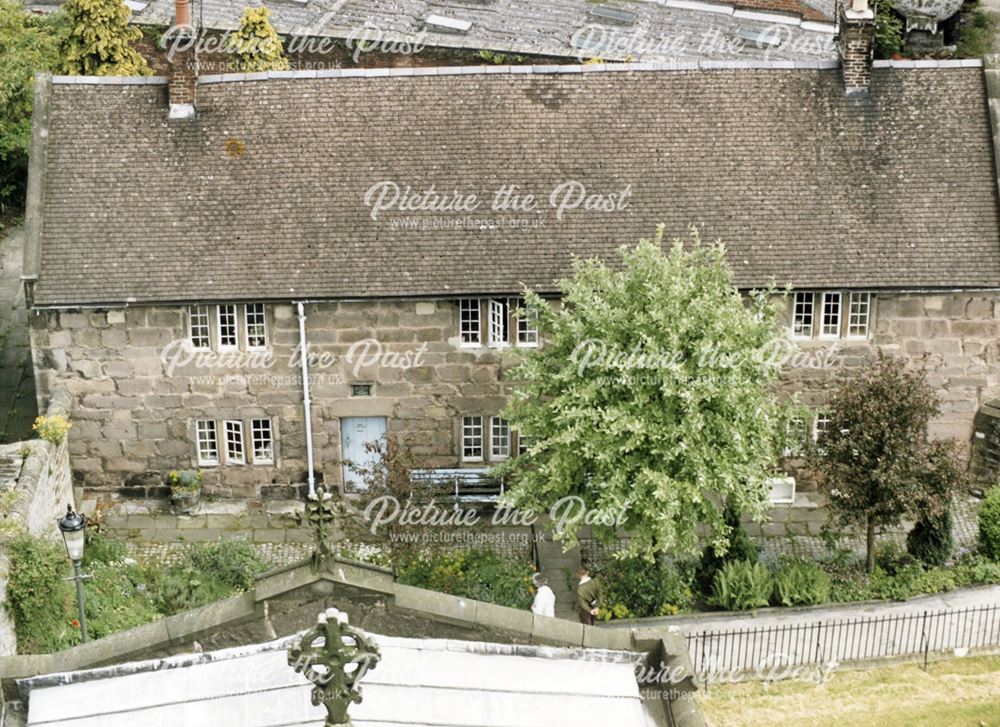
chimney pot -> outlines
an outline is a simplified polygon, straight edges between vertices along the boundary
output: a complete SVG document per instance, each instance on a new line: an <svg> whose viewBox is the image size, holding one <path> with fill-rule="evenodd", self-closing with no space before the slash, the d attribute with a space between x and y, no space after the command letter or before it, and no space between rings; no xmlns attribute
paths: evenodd
<svg viewBox="0 0 1000 727"><path fill-rule="evenodd" d="M874 47L874 14L868 5L867 0L850 0L851 6L847 6L847 0L840 2L840 23L838 45L845 91L848 96L867 94L870 86L872 62Z"/></svg>
<svg viewBox="0 0 1000 727"><path fill-rule="evenodd" d="M192 24L189 0L175 0L175 25L177 29L176 45L170 63L168 78L169 119L185 120L195 118L195 112L198 70L197 55L197 45Z"/></svg>

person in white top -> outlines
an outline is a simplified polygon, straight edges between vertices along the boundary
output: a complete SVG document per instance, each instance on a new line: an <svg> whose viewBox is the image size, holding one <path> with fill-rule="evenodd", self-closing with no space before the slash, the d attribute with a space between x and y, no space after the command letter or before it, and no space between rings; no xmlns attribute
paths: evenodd
<svg viewBox="0 0 1000 727"><path fill-rule="evenodd" d="M548 584L547 578L542 573L535 573L532 577L532 582L536 589L536 594L531 609L533 613L554 618L555 597L554 593Z"/></svg>

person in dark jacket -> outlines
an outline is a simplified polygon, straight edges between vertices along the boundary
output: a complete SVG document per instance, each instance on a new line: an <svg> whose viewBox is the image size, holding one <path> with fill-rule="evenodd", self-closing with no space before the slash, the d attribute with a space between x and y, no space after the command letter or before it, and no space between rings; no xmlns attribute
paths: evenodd
<svg viewBox="0 0 1000 727"><path fill-rule="evenodd" d="M597 582L590 578L587 566L581 566L578 572L579 582L577 590L577 610L581 622L586 625L594 625L600 604L600 594Z"/></svg>

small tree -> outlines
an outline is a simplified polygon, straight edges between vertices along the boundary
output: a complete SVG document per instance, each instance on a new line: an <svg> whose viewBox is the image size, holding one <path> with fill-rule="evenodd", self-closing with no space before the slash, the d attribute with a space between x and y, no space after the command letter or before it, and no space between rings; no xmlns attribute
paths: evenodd
<svg viewBox="0 0 1000 727"><path fill-rule="evenodd" d="M362 546L370 550L380 560L396 569L412 564L418 558L448 547L459 529L471 524L467 522L475 513L444 501L452 489L413 482L413 470L427 469L402 445L378 440L365 445L365 449L372 457L370 464L348 465L361 479L360 493L340 503L338 527L352 546Z"/></svg>
<svg viewBox="0 0 1000 727"><path fill-rule="evenodd" d="M821 475L822 487L828 496L833 517L841 525L857 525L866 532L867 572L873 572L876 533L879 529L899 524L904 516L925 513L937 515L946 510L955 486L954 473L960 471L950 450L943 445L929 446L925 440L929 418L938 411L937 400L921 372L907 370L904 363L879 351L876 357L854 377L839 388L828 405L829 426L819 438L811 460Z"/></svg>
<svg viewBox="0 0 1000 727"><path fill-rule="evenodd" d="M688 245L677 239L665 255L662 225L655 239L620 251L622 265L614 269L598 261L577 261L573 278L561 282L563 305L557 309L527 290L525 310L535 312L544 347L529 352L509 377L516 383L505 416L530 445L527 453L496 468L512 483L506 503L531 513L549 512L568 498L579 498L577 512L587 516L571 520L554 536L571 546L581 525L591 524L598 536L609 540L619 527L631 533L630 554L697 552L700 538L696 530L702 523L721 555L727 549L730 530L722 515L726 504L759 518L766 505L766 482L784 435L787 413L768 386L779 374L781 342L777 320L781 304L766 290L743 297L734 286L722 244L702 244L695 229Z"/></svg>
<svg viewBox="0 0 1000 727"><path fill-rule="evenodd" d="M234 55L233 66L239 72L257 72L273 70L288 70L289 62L283 53L283 45L281 39L270 23L270 10L265 7L256 8L246 7L241 18L239 29L228 38L227 50Z"/></svg>
<svg viewBox="0 0 1000 727"><path fill-rule="evenodd" d="M141 30L129 24L131 11L122 0L66 0L62 7L69 23L69 32L62 44L63 71L68 74L106 76L123 75L128 76L149 75L151 71L144 57L131 45L141 37Z"/></svg>
<svg viewBox="0 0 1000 727"><path fill-rule="evenodd" d="M953 493L968 483L967 473L959 464L959 459L952 442L935 441L929 445L915 507L918 519L907 537L907 551L923 563L934 566L943 565L951 556L954 549L953 519L950 507Z"/></svg>

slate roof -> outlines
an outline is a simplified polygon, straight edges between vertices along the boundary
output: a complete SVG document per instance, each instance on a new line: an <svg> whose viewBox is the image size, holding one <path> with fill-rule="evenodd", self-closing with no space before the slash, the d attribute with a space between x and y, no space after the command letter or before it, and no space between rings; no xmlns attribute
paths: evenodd
<svg viewBox="0 0 1000 727"><path fill-rule="evenodd" d="M681 235L691 223L726 242L739 287L764 286L772 279L798 287L937 288L1000 286L1000 233L991 136L981 67L876 68L868 101L847 101L836 69L621 70L595 73L586 67L527 73L447 68L448 75L301 78L202 83L196 122L167 122L165 86L79 79L52 85L47 102L47 148L31 174L41 174L40 216L29 214L28 228L41 219L41 266L34 299L37 306L166 301L440 296L517 292L524 284L545 292L570 271L573 255L614 259L617 246L650 236L661 221L670 235ZM363 196L380 181L476 196L482 203L469 229L434 229L431 217L452 226L462 213L385 211L374 220ZM580 182L590 195L631 191L627 205L610 212L571 209L559 220L547 201L551 190L568 181ZM489 211L492 195L505 184L540 199L535 212ZM527 229L505 226L512 218Z"/></svg>
<svg viewBox="0 0 1000 727"><path fill-rule="evenodd" d="M810 60L835 58L832 4L824 0L739 0L732 2L693 0L604 0L432 0L280 0L265 3L272 12L271 22L280 33L355 39L360 28L370 28L377 39L411 38L423 33L427 16L437 15L471 22L471 28L463 34L428 31L424 42L428 45L514 53L587 58L598 53L584 53L572 43L574 35L586 30L594 40L606 40L610 45L600 50L599 56L615 60L656 61L690 59L769 59ZM237 29L246 0L205 0L198 5L196 20L204 28L219 30ZM133 14L134 23L171 24L176 0L151 0L147 6ZM593 14L598 3L637 14L634 22L607 21ZM740 38L739 31L768 32L781 44L775 47ZM724 44L703 44L706 36L724 39ZM639 41L622 48L614 44L633 37Z"/></svg>

